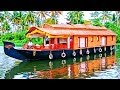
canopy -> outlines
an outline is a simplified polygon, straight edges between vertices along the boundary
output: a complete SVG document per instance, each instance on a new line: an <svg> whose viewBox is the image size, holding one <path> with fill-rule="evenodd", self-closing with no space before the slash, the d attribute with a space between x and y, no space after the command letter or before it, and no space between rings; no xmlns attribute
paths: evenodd
<svg viewBox="0 0 120 90"><path fill-rule="evenodd" d="M30 38L37 37L41 37L48 36L48 38L65 38L69 36L76 35L116 35L113 31L109 30L108 30L104 27L100 27L88 25L81 24L71 25L66 24L64 25L46 25L46 23L43 27L42 29L42 27L38 27L34 26L29 28L28 32L26 33L26 37Z"/></svg>

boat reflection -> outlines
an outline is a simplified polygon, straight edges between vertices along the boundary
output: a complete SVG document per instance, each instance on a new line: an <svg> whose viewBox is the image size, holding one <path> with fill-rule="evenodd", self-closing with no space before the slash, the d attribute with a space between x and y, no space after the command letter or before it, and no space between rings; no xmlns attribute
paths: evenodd
<svg viewBox="0 0 120 90"><path fill-rule="evenodd" d="M24 73L28 73L29 75L30 76L30 73L32 73L31 75L33 75L33 73L36 77L29 77L30 80L30 78L34 78L37 79L35 78L44 79L67 79L84 78L89 77L97 71L100 71L112 68L116 63L116 58L115 53L111 52L113 53L109 52L111 53L104 53L100 54L90 55L79 57L72 58L64 60L53 60L51 61L47 60L43 61L27 62L23 62L19 64L19 65L15 67L10 71L6 74L6 79L10 79L14 78L15 75L24 74ZM27 74L23 75L24 76ZM28 76L26 77L28 78Z"/></svg>
<svg viewBox="0 0 120 90"><path fill-rule="evenodd" d="M65 79L64 78L68 79L67 78L75 79L73 78L83 78L88 77L94 73L94 72L103 70L112 68L112 66L114 66L116 62L116 57L113 53L113 55L108 55L106 58L106 52L105 55L102 57L99 53L98 57L98 59L96 55L94 55L94 59L91 59L90 61L90 56L86 56L87 60L86 61L82 61L83 57L81 57L79 62L76 62L76 58L73 59L73 63L68 65L63 65L62 67L53 69L50 69L46 71L37 71L37 76L38 74L39 78L45 78L50 79L61 78Z"/></svg>

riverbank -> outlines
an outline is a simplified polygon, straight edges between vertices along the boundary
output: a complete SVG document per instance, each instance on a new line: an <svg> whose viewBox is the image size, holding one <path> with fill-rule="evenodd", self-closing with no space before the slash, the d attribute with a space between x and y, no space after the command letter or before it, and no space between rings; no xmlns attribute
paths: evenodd
<svg viewBox="0 0 120 90"><path fill-rule="evenodd" d="M18 43L14 42L15 44L15 46L19 47L23 46L24 43L22 43L20 42L21 43L16 42ZM3 46L3 42L1 40L0 42L0 46ZM11 42L12 42L12 41L11 40Z"/></svg>

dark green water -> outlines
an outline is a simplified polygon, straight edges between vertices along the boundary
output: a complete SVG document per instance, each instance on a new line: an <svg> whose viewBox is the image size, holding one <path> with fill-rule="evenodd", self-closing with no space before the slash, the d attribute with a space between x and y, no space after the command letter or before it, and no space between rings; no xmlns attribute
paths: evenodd
<svg viewBox="0 0 120 90"><path fill-rule="evenodd" d="M40 79L76 79L82 79L80 78L89 79L120 79L120 46L117 46L117 48L115 54L107 53L102 55L102 57L101 58L99 54L95 55L91 55L88 57L89 56L78 57L66 59L61 60L59 59L50 61L50 60L41 61L23 62L17 64L16 61L19 62L19 60L16 60L5 55L1 53L0 64L0 78L7 79L27 79L29 75L29 79L35 78ZM66 61L66 63L64 62L62 61ZM52 64L49 63L51 62ZM105 63L102 63L103 62Z"/></svg>
<svg viewBox="0 0 120 90"><path fill-rule="evenodd" d="M106 58L104 54L103 54L101 58L99 54L96 55L96 57L95 59L95 55L90 55L90 57L88 61L87 58L88 58L87 56L71 58L67 59L65 59L66 63L63 64L63 60L57 59L59 60L51 60L52 64L50 67L50 60L29 62L22 62L6 72L5 77L5 79L14 79L12 78L21 79L26 79L28 76L29 73L29 77L35 78L39 78L39 79L43 78L48 79L52 78L53 79L57 79L61 78L63 79L72 78L72 79L76 78L81 79L81 78L88 79L120 79L120 48L118 45L115 54L111 55L110 53L106 53ZM106 62L110 62L110 60L113 60L112 63L104 65L103 67L101 66L95 66L94 64L99 63L100 65L102 65L102 60L105 60ZM86 65L84 69L84 72L83 73L81 68L84 68L79 66L83 64ZM91 68L86 66L89 65L92 64ZM40 72L35 72L33 71L38 71ZM101 62L101 64L100 63L98 62ZM92 67L93 66L95 67ZM100 68L97 68L98 67Z"/></svg>

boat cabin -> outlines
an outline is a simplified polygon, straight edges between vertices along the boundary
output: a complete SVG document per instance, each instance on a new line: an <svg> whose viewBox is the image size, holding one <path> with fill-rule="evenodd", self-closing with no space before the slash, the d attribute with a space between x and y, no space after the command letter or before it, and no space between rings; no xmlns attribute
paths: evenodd
<svg viewBox="0 0 120 90"><path fill-rule="evenodd" d="M48 50L52 49L56 50L57 49L72 49L72 50L84 48L90 48L106 46L111 46L116 44L116 35L113 31L106 29L108 28L103 27L93 26L89 24L76 24L72 25L68 24L58 24L54 25L44 24L43 27L38 27L34 26L29 28L28 32L26 33L26 37L29 38L43 37L43 45L35 46L34 45L34 49L50 49Z"/></svg>

